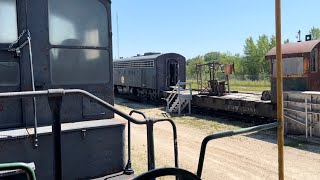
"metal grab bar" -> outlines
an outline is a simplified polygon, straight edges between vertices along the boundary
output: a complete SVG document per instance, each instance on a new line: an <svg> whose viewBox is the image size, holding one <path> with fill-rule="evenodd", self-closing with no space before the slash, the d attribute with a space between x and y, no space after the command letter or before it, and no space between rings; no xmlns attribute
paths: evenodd
<svg viewBox="0 0 320 180"><path fill-rule="evenodd" d="M211 135L209 135L203 139L200 152L198 165L197 174L198 177L201 177L202 173L205 155L206 149L208 142L212 140L221 138L228 137L241 134L258 131L266 130L278 127L278 122L274 122L276 123L271 123L263 125L256 126L247 128L237 129L239 130L228 131Z"/></svg>
<svg viewBox="0 0 320 180"><path fill-rule="evenodd" d="M136 124L146 124L144 121L140 121L115 108L110 104L101 99L86 91L78 89L71 89L67 90L63 89L51 89L47 90L37 91L32 91L14 92L0 93L0 99L12 99L32 97L40 97L42 96L55 97L67 95L75 95L79 94L91 99L97 103L110 110L122 117Z"/></svg>
<svg viewBox="0 0 320 180"><path fill-rule="evenodd" d="M154 142L153 129L154 124L158 122L164 122L166 121L170 123L173 129L173 137L174 153L175 167L177 168L179 167L178 158L178 152L177 137L177 133L176 126L173 120L168 118L160 119L150 118L146 116L143 112L137 110L133 110L128 114L131 115L134 113L142 115L145 120L147 127L147 137L148 157L148 170L151 170L155 168ZM130 121L128 124L128 161L127 165L125 169L125 173L133 173L133 171L131 168L131 139L130 135L131 131Z"/></svg>
<svg viewBox="0 0 320 180"><path fill-rule="evenodd" d="M53 118L52 127L54 147L54 175L56 180L61 180L62 176L61 141L61 127L60 114L62 99L63 96L68 95L81 95L90 99L102 106L124 118L130 122L141 125L146 123L147 127L147 134L148 142L151 146L148 146L148 170L154 169L154 151L153 124L157 122L164 121L169 121L173 127L174 135L174 141L175 163L176 167L178 167L178 159L177 138L176 127L174 123L171 119L152 119L146 118L146 121L141 121L115 108L115 107L101 99L86 91L78 89L71 89L67 90L61 89L48 89L50 90L34 91L14 92L0 93L0 99L12 99L34 97L40 97L47 96L52 113ZM133 111L140 114L142 113L138 111ZM146 117L143 113L141 114Z"/></svg>
<svg viewBox="0 0 320 180"><path fill-rule="evenodd" d="M35 172L34 171L29 165L25 163L18 162L16 163L6 163L0 164L0 171L4 171L17 170L21 170L25 172L27 174L28 180L36 180Z"/></svg>

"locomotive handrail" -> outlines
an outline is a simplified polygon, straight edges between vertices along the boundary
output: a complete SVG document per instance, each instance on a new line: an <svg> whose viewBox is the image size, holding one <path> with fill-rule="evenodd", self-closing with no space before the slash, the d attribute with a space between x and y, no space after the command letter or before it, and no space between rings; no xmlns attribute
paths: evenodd
<svg viewBox="0 0 320 180"><path fill-rule="evenodd" d="M203 139L201 146L198 164L197 172L197 176L200 177L201 177L202 173L205 155L207 144L212 140L221 138L228 137L241 134L258 131L266 130L278 127L278 122L274 122L276 123L271 123L262 125L245 128L237 129L239 130L228 131L211 135L209 135Z"/></svg>
<svg viewBox="0 0 320 180"><path fill-rule="evenodd" d="M34 97L40 97L47 96L48 98L50 107L53 114L52 130L53 134L54 147L54 175L55 179L61 179L62 177L61 137L61 120L60 114L62 99L63 96L68 95L81 95L90 99L102 106L115 113L122 117L130 122L141 125L143 124L147 125L147 135L148 143L151 147L150 149L148 146L148 170L154 169L154 150L153 146L154 142L153 137L153 124L157 122L165 121L169 121L173 127L174 143L175 165L178 168L178 159L177 138L176 127L172 119L156 119L148 118L147 117L145 121L141 121L115 108L115 107L101 99L86 91L79 89L67 89L69 90L61 89L49 89L47 90L38 91L34 91L12 92L0 93L0 99L12 99ZM134 112L138 113L146 117L144 114L138 111L134 111L130 113L132 114Z"/></svg>
<svg viewBox="0 0 320 180"><path fill-rule="evenodd" d="M73 95L80 94L88 98L93 100L97 103L112 111L122 117L136 124L146 124L146 122L145 121L141 121L128 115L125 113L115 108L110 104L101 99L86 91L79 89L66 89L68 90L62 89L49 89L47 90L36 91L32 91L12 92L0 93L0 99L15 99L19 98L38 97L44 96L53 97L58 97L66 95Z"/></svg>
<svg viewBox="0 0 320 180"><path fill-rule="evenodd" d="M19 162L15 162L17 163L6 163L0 164L0 171L6 171L17 170L21 170L27 174L28 180L36 180L35 172L34 171L28 164Z"/></svg>

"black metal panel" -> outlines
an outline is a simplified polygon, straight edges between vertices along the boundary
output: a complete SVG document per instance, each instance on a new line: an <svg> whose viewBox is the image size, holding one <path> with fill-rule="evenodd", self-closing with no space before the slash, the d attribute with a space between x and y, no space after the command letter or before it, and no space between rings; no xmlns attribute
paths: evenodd
<svg viewBox="0 0 320 180"><path fill-rule="evenodd" d="M48 1L38 0L33 1L28 1L27 5L28 29L30 30L32 39L32 47L35 82L36 90L41 90L53 88L83 89L93 93L104 94L103 99L112 104L114 100L113 96L112 65L112 53L111 49L112 45L111 30L111 23L109 23L109 44L107 49L109 50L109 68L104 71L109 72L110 81L106 84L89 84L67 85L52 85L50 74L50 52L51 46L49 42L48 11ZM86 114L94 114L96 110L92 107L96 106L84 100L79 96L65 98L63 101L62 110L62 122L72 122L93 119L101 119L114 118L113 113L106 110L98 116L86 116ZM31 81L28 46L23 47L23 58L21 61L22 70L21 75L21 81L22 90L31 90ZM47 125L51 122L50 109L46 98L39 98L37 103L38 121L40 125ZM23 102L23 113L24 121L28 127L34 123L33 108L31 99L25 99ZM111 22L111 14L109 1L101 1L101 5L105 5L107 9L109 22ZM69 47L72 48L88 48L86 47ZM87 47L90 49L98 49L100 48L95 48ZM86 112L83 112L84 108Z"/></svg>
<svg viewBox="0 0 320 180"><path fill-rule="evenodd" d="M62 127L68 130L62 132L62 153L63 179L90 179L94 177L101 177L110 174L120 172L124 169L125 159L124 131L125 125L117 120L112 120L108 121L100 121L81 122L78 125L72 124ZM43 127L39 129L39 146L36 148L33 147L33 133L32 129L27 130L22 128L19 132L10 131L2 132L2 134L10 135L14 134L12 138L3 136L0 140L0 145L2 149L0 156L0 163L9 162L34 162L36 166L36 173L37 179L43 179L50 180L54 178L53 173L53 147L52 136L50 132L51 127ZM19 138L15 138L15 135L20 136Z"/></svg>
<svg viewBox="0 0 320 180"><path fill-rule="evenodd" d="M163 91L165 91L170 89L168 84L169 78L168 62L171 60L176 60L179 66L179 78L181 82L185 82L186 80L186 58L181 55L174 53L169 53L158 57L156 60L157 72L157 81L156 79L158 90Z"/></svg>
<svg viewBox="0 0 320 180"><path fill-rule="evenodd" d="M283 78L283 91L303 91L308 90L307 84L308 84L307 80L309 79L305 77L286 77L288 78ZM276 78L272 78L271 81L271 100L275 105L277 102L277 97L276 82Z"/></svg>

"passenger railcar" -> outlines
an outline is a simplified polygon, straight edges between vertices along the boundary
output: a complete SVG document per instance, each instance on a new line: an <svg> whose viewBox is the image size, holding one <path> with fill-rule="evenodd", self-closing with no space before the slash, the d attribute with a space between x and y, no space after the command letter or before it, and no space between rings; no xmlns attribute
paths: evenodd
<svg viewBox="0 0 320 180"><path fill-rule="evenodd" d="M319 70L320 60L319 55L320 51L320 40L312 40L310 41L298 42L285 44L282 46L283 66L283 91L305 91L307 90L312 91L320 91L320 74ZM276 49L275 47L266 54L266 59L272 61L271 66L271 98L272 102L276 103Z"/></svg>
<svg viewBox="0 0 320 180"><path fill-rule="evenodd" d="M134 57L117 59L113 61L114 69L114 79L115 93L126 94L130 94L138 97L151 99L156 100L162 97L162 92L165 91L170 90L170 86L175 86L179 80L184 82L186 79L186 61L185 57L179 54L175 53L167 53L163 54L157 53L146 53L143 55L138 55Z"/></svg>

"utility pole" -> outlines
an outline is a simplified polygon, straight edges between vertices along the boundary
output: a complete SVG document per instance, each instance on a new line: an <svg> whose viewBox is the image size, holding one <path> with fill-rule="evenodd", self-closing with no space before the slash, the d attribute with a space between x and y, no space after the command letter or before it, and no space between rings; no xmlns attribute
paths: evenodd
<svg viewBox="0 0 320 180"><path fill-rule="evenodd" d="M281 29L281 0L275 0L275 6L276 28L276 65L277 75L277 109L278 131L278 170L279 180L284 180L284 132L283 111L283 83L282 78L283 80L282 71L282 58Z"/></svg>

